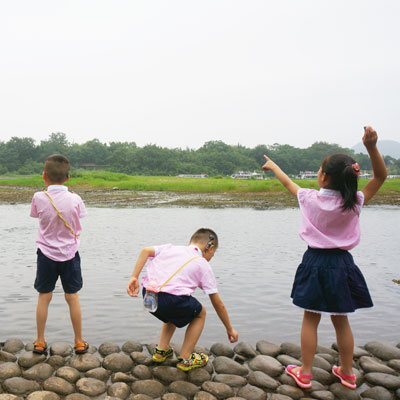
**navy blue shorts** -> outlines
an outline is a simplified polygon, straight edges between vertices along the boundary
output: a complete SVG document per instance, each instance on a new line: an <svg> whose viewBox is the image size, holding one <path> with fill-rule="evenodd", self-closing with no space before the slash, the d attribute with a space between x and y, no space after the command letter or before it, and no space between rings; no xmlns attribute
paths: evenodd
<svg viewBox="0 0 400 400"><path fill-rule="evenodd" d="M191 296L179 296L163 292L158 292L158 309L152 314L162 321L166 323L170 322L179 328L183 327L190 323L195 318L199 315L202 309L202 305L198 300ZM143 297L145 294L147 289L143 288Z"/></svg>
<svg viewBox="0 0 400 400"><path fill-rule="evenodd" d="M332 314L344 314L351 313L358 309L372 307L373 305L368 288L362 273L355 263L352 256L347 250L335 249L317 249L309 247L305 253L296 273L291 295L294 304L306 310Z"/></svg>
<svg viewBox="0 0 400 400"><path fill-rule="evenodd" d="M48 293L53 292L59 276L61 280L64 292L72 294L77 292L82 288L83 284L81 272L80 259L79 252L76 253L73 259L62 262L52 260L47 257L38 248L37 253L37 272L34 287L39 293Z"/></svg>

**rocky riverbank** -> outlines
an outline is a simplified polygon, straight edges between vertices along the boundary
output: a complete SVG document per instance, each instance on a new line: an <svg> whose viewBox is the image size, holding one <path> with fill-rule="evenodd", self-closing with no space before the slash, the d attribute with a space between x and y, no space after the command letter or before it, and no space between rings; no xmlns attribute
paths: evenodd
<svg viewBox="0 0 400 400"><path fill-rule="evenodd" d="M400 343L396 346L385 343L371 342L362 347L356 347L354 357L354 372L357 377L357 390L353 391L341 385L331 371L333 365L338 363L338 352L335 344L330 348L318 346L313 371L313 388L305 391L297 387L292 379L283 372L287 364L300 364L300 348L297 344L285 343L278 345L264 341L258 341L255 348L244 341L233 347L217 342L208 349L200 346L195 350L209 353L210 359L207 366L184 373L176 368L177 358L173 357L161 365L152 362L151 354L155 344L145 345L131 340L121 345L109 342L103 343L97 348L91 345L87 354L75 356L71 345L64 343L54 343L49 346L48 355L39 355L32 352L32 343L24 344L20 339L9 339L0 344L0 400L18 400L24 398L31 400L74 400L107 399L149 400L153 399L170 400L192 399L197 400L233 399L264 400L303 400L310 399L331 400L340 399L389 400L400 399ZM175 352L179 351L179 345L174 344Z"/></svg>

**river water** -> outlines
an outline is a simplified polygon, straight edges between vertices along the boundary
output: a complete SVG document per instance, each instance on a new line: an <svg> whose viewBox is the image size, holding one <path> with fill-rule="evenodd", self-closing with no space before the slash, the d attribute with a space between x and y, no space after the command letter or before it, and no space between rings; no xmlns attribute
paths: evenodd
<svg viewBox="0 0 400 400"><path fill-rule="evenodd" d="M142 343L157 342L161 323L143 309L141 298L133 299L126 294L126 286L141 247L167 243L186 244L192 233L199 227L210 227L219 234L220 246L211 263L218 282L220 294L228 310L233 326L239 331L239 340L253 344L262 339L279 344L287 341L299 343L302 312L291 304L290 291L295 272L306 246L297 234L301 217L298 209L263 210L238 209L160 208L88 208L88 216L82 221L83 229L80 250L84 282L80 295L83 314L83 332L86 340L98 345L105 341L112 341L121 344L127 340L136 340ZM400 278L399 260L400 256L399 238L400 207L368 207L363 209L361 221L362 235L361 243L351 252L367 281L375 306L372 310L361 310L350 317L356 344L361 345L373 340L387 341L395 344L400 342L399 327L400 286L391 280ZM37 295L33 287L36 268L35 241L38 221L29 217L29 205L0 205L0 341L16 336L26 342L35 339L35 311ZM62 289L58 283L50 306L46 334L48 342L73 340L68 308L64 300ZM207 297L198 288L195 295L207 309L206 326L198 343L208 346L215 342L227 342L225 331ZM329 345L335 341L334 331L328 316L323 316L319 330L319 343ZM172 341L182 342L184 330L178 329Z"/></svg>

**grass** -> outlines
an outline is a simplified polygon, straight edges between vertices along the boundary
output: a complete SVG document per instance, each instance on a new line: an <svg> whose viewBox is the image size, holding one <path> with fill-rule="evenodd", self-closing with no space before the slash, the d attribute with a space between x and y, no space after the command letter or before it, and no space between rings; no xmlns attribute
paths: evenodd
<svg viewBox="0 0 400 400"><path fill-rule="evenodd" d="M112 189L116 187L121 190L156 191L186 192L197 193L246 193L269 192L283 192L285 190L278 180L274 179L260 180L236 180L229 177L225 178L201 178L203 179L190 178L142 176L132 176L120 173L115 173L103 171L77 171L72 174L71 178L67 183L67 185L74 188L91 189ZM35 187L44 187L41 175L31 175L0 179L0 186ZM400 179L387 179L380 191L381 194L389 194L400 193ZM317 189L318 187L316 180L294 180L300 187ZM361 178L359 186L360 190L369 181Z"/></svg>

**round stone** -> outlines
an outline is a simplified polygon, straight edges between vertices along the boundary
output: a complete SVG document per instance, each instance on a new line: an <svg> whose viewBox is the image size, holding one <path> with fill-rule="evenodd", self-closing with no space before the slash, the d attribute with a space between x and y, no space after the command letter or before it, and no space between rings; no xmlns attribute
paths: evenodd
<svg viewBox="0 0 400 400"><path fill-rule="evenodd" d="M188 398L177 393L167 393L162 396L161 400L185 400Z"/></svg>
<svg viewBox="0 0 400 400"><path fill-rule="evenodd" d="M11 394L4 394L0 394L0 400L20 400L24 399L22 397ZM1 393L1 390L0 392Z"/></svg>
<svg viewBox="0 0 400 400"><path fill-rule="evenodd" d="M64 379L71 383L75 383L80 377L80 372L76 369L71 367L65 366L66 367L59 368L56 372L56 376Z"/></svg>
<svg viewBox="0 0 400 400"><path fill-rule="evenodd" d="M117 344L110 342L105 342L99 346L98 351L103 357L105 357L109 355L114 353L118 353L122 350L120 348Z"/></svg>
<svg viewBox="0 0 400 400"><path fill-rule="evenodd" d="M39 391L41 388L39 383L20 377L13 377L5 380L2 384L3 389L7 392L11 394L19 395L23 396L35 391Z"/></svg>
<svg viewBox="0 0 400 400"><path fill-rule="evenodd" d="M313 391L312 394L313 398L320 400L335 400L335 398L334 394L326 390L316 390L318 391Z"/></svg>
<svg viewBox="0 0 400 400"><path fill-rule="evenodd" d="M175 381L170 384L168 388L170 392L180 394L180 395L185 397L186 398L193 398L193 397L200 389L199 387L191 383L184 381Z"/></svg>
<svg viewBox="0 0 400 400"><path fill-rule="evenodd" d="M24 368L29 368L36 364L44 362L46 359L46 355L42 354L38 354L31 352L26 352L19 357L18 362L19 365Z"/></svg>
<svg viewBox="0 0 400 400"><path fill-rule="evenodd" d="M284 368L281 363L274 358L269 356L262 355L258 355L253 359L249 362L249 367L254 371L261 371L270 376L274 377L278 376L283 372Z"/></svg>
<svg viewBox="0 0 400 400"><path fill-rule="evenodd" d="M335 383L331 385L330 384L329 390L339 399L354 400L358 400L360 399L360 395L354 390L350 389L346 387L340 383Z"/></svg>
<svg viewBox="0 0 400 400"><path fill-rule="evenodd" d="M24 344L20 339L14 338L13 338L6 340L4 343L2 350L9 353L16 353L23 349L24 349Z"/></svg>
<svg viewBox="0 0 400 400"><path fill-rule="evenodd" d="M282 355L277 356L277 360L283 365L285 366L292 365L298 365L298 366L302 365L301 361L298 360L290 356L284 354L280 354Z"/></svg>
<svg viewBox="0 0 400 400"><path fill-rule="evenodd" d="M37 381L43 381L47 379L52 375L54 371L53 367L46 363L41 363L35 365L27 370L24 371L22 375L24 378Z"/></svg>
<svg viewBox="0 0 400 400"><path fill-rule="evenodd" d="M79 392L91 397L100 395L105 392L106 392L106 384L102 381L92 378L82 378L77 381L76 386L76 387Z"/></svg>
<svg viewBox="0 0 400 400"><path fill-rule="evenodd" d="M152 357L148 356L141 352L132 352L130 355L131 358L135 364L142 364L148 366L152 365L153 364Z"/></svg>
<svg viewBox="0 0 400 400"><path fill-rule="evenodd" d="M388 374L381 373L375 372L377 373L368 373L364 376L367 381L368 382L373 385L378 386L382 386L390 390L395 390L400 388L400 378L399 376L395 376Z"/></svg>
<svg viewBox="0 0 400 400"><path fill-rule="evenodd" d="M296 400L300 400L303 396L304 398L304 393L300 388L291 386L289 385L281 385L276 390L278 394L286 395L290 398Z"/></svg>
<svg viewBox="0 0 400 400"><path fill-rule="evenodd" d="M397 375L398 373L394 370L381 362L376 361L374 358L370 357L362 356L359 361L362 368L366 373L371 372L379 372L389 374Z"/></svg>
<svg viewBox="0 0 400 400"><path fill-rule="evenodd" d="M72 384L64 379L59 377L53 376L44 381L43 386L44 389L50 391L54 392L60 395L65 396L74 392L74 388Z"/></svg>
<svg viewBox="0 0 400 400"><path fill-rule="evenodd" d="M118 372L111 375L111 382L114 383L118 382L122 382L130 384L138 379L132 376L122 372ZM150 376L151 378L151 374L150 372ZM146 379L148 379L147 377Z"/></svg>
<svg viewBox="0 0 400 400"><path fill-rule="evenodd" d="M16 364L12 362L6 362L2 364L0 364L0 382L13 377L17 377L21 376L21 371L20 367Z"/></svg>
<svg viewBox="0 0 400 400"><path fill-rule="evenodd" d="M195 395L194 400L217 400L217 398L210 393L202 391L200 391Z"/></svg>
<svg viewBox="0 0 400 400"><path fill-rule="evenodd" d="M73 356L70 361L70 366L77 369L78 371L85 372L87 371L101 366L101 362L99 358L96 356L92 354L86 353L87 354L77 355Z"/></svg>
<svg viewBox="0 0 400 400"><path fill-rule="evenodd" d="M90 370L85 373L85 376L91 378L97 379L103 381L103 382L107 382L108 379L111 374L111 372L102 367L98 367Z"/></svg>
<svg viewBox="0 0 400 400"><path fill-rule="evenodd" d="M211 379L211 375L207 370L206 368L197 368L193 370L190 370L187 374L188 381L196 385L201 386L203 382L210 381Z"/></svg>
<svg viewBox="0 0 400 400"><path fill-rule="evenodd" d="M364 391L361 394L362 397L368 398L376 400L392 400L392 395L388 390L383 387L379 386L375 386Z"/></svg>
<svg viewBox="0 0 400 400"><path fill-rule="evenodd" d="M267 394L261 389L255 386L253 386L249 384L247 384L247 385L239 389L238 393L237 394L238 397L242 397L246 399L259 400L264 400L267 398Z"/></svg>
<svg viewBox="0 0 400 400"><path fill-rule="evenodd" d="M11 353L1 350L0 351L0 362L14 362L17 360L17 356L15 354Z"/></svg>
<svg viewBox="0 0 400 400"><path fill-rule="evenodd" d="M28 395L27 400L59 400L60 398L56 393L48 391L35 391Z"/></svg>
<svg viewBox="0 0 400 400"><path fill-rule="evenodd" d="M67 343L59 342L55 343L53 343L50 347L50 354L53 355L59 355L63 357L66 357L72 354L73 352L72 346Z"/></svg>
<svg viewBox="0 0 400 400"><path fill-rule="evenodd" d="M243 377L238 375L224 374L219 374L215 376L213 380L216 382L218 382L226 384L229 386L234 387L241 387L246 386L247 382L246 378Z"/></svg>
<svg viewBox="0 0 400 400"><path fill-rule="evenodd" d="M234 352L232 348L228 345L224 343L216 343L211 346L210 351L216 356L223 356L231 358L233 358L234 354Z"/></svg>
<svg viewBox="0 0 400 400"><path fill-rule="evenodd" d="M213 395L218 399L224 399L230 397L234 395L233 389L229 386L223 383L216 382L212 382L208 381L209 382L204 382L201 387L202 390L212 394Z"/></svg>
<svg viewBox="0 0 400 400"><path fill-rule="evenodd" d="M301 359L301 348L299 345L291 343L282 343L281 346L281 353L288 355L296 359Z"/></svg>
<svg viewBox="0 0 400 400"><path fill-rule="evenodd" d="M168 385L173 382L176 381L185 381L187 380L187 376L185 372L178 369L174 367L163 366L159 366L152 369L152 373L155 378L163 383L163 384Z"/></svg>
<svg viewBox="0 0 400 400"><path fill-rule="evenodd" d="M235 353L245 358L245 359L249 359L253 358L257 355L255 350L249 343L245 342L239 342L234 348Z"/></svg>
<svg viewBox="0 0 400 400"><path fill-rule="evenodd" d="M276 357L281 352L281 348L280 346L270 342L263 340L256 342L256 347L257 351L263 355L271 356L272 357Z"/></svg>
<svg viewBox="0 0 400 400"><path fill-rule="evenodd" d="M161 397L165 392L165 387L159 382L155 380L141 380L143 381L138 381L134 382L131 386L131 389L134 394L145 394L153 398Z"/></svg>
<svg viewBox="0 0 400 400"><path fill-rule="evenodd" d="M149 367L148 367L144 365L137 365L133 368L132 373L133 375L139 379L144 380L151 379L152 375L151 371L150 371Z"/></svg>
<svg viewBox="0 0 400 400"><path fill-rule="evenodd" d="M120 399L125 399L129 396L130 392L130 388L126 383L122 382L117 382L109 386L107 392L109 396L116 397Z"/></svg>
<svg viewBox="0 0 400 400"><path fill-rule="evenodd" d="M276 390L280 385L280 383L267 374L261 371L251 371L247 378L249 383L252 385L265 389L272 390Z"/></svg>
<svg viewBox="0 0 400 400"><path fill-rule="evenodd" d="M106 356L103 361L103 367L114 372L126 372L131 370L134 364L131 358L127 355L123 353L113 353Z"/></svg>
<svg viewBox="0 0 400 400"><path fill-rule="evenodd" d="M375 342L370 342L365 345L365 349L381 360L388 361L394 359L400 359L400 348L399 348L388 343L379 342L373 341Z"/></svg>
<svg viewBox="0 0 400 400"><path fill-rule="evenodd" d="M57 369L65 365L65 360L62 356L58 355L53 355L48 358L46 362L50 365L55 369Z"/></svg>
<svg viewBox="0 0 400 400"><path fill-rule="evenodd" d="M213 361L213 365L216 372L218 374L222 373L223 374L231 374L236 375L245 376L249 373L248 369L237 362L227 357L223 356L218 356L220 357L216 357Z"/></svg>
<svg viewBox="0 0 400 400"><path fill-rule="evenodd" d="M83 394L79 393L74 393L65 397L65 400L89 400L91 399L87 396Z"/></svg>
<svg viewBox="0 0 400 400"><path fill-rule="evenodd" d="M126 341L122 346L122 351L123 351L128 354L132 353L133 352L142 352L143 350L143 345L138 342L134 341Z"/></svg>

